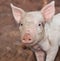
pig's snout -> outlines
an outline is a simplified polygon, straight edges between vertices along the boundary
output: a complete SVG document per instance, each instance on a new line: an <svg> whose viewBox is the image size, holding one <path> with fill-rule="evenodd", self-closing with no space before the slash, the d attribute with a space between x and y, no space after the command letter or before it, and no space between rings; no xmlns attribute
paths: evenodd
<svg viewBox="0 0 60 61"><path fill-rule="evenodd" d="M25 43L31 43L32 42L32 38L30 34L31 33L25 33L22 39L22 42Z"/></svg>

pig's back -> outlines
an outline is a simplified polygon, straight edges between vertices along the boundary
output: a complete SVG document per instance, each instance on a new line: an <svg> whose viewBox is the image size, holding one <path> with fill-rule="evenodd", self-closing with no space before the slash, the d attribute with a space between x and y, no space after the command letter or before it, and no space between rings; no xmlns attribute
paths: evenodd
<svg viewBox="0 0 60 61"><path fill-rule="evenodd" d="M56 41L59 41L60 39L60 13L54 16L52 21L51 24L51 30L52 34L51 35L55 36L52 38Z"/></svg>
<svg viewBox="0 0 60 61"><path fill-rule="evenodd" d="M56 34L55 34L58 38L59 43L58 41L59 44L60 42L60 13L56 15L55 15L53 19L52 25L53 25L56 31Z"/></svg>
<svg viewBox="0 0 60 61"><path fill-rule="evenodd" d="M52 25L53 24L54 26L58 26L59 28L60 24L60 13L56 15L53 17Z"/></svg>
<svg viewBox="0 0 60 61"><path fill-rule="evenodd" d="M51 43L53 44L58 43L56 42L60 40L60 14L58 14L54 16L50 24L46 24L45 29L45 33L48 38L49 38Z"/></svg>

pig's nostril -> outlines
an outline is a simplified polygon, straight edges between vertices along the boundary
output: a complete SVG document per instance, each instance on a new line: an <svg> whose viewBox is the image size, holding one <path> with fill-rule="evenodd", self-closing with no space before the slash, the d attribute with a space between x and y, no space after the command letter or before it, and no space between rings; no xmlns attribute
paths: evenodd
<svg viewBox="0 0 60 61"><path fill-rule="evenodd" d="M30 38L29 40L31 40Z"/></svg>
<svg viewBox="0 0 60 61"><path fill-rule="evenodd" d="M30 41L32 39L27 39ZM27 40L25 39L24 39L22 40Z"/></svg>
<svg viewBox="0 0 60 61"><path fill-rule="evenodd" d="M24 38L23 40L25 40Z"/></svg>

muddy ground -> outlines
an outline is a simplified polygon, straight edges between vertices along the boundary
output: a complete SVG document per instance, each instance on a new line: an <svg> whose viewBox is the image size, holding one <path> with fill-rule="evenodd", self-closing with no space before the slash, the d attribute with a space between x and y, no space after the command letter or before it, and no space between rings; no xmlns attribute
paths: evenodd
<svg viewBox="0 0 60 61"><path fill-rule="evenodd" d="M42 0L0 0L0 61L36 61L35 58L34 53L30 50L22 47L21 43L20 42L20 34L18 28L18 26L15 21L12 15L10 4L11 3L12 3L17 6L22 8L26 11L40 10L42 8L42 4L43 4ZM60 12L60 1L58 0L56 0L56 13ZM60 49L55 60L56 61L60 61ZM52 0L48 0L50 1Z"/></svg>

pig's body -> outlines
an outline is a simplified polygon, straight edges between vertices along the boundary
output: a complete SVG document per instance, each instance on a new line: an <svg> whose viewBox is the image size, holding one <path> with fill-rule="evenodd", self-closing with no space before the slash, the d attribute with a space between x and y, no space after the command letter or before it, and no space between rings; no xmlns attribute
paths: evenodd
<svg viewBox="0 0 60 61"><path fill-rule="evenodd" d="M48 38L49 36L49 40L51 40L50 43L51 41L54 45L54 42L59 45L60 41L60 14L55 15L52 19L52 21L48 24L46 24L45 28L45 32Z"/></svg>
<svg viewBox="0 0 60 61"><path fill-rule="evenodd" d="M43 41L39 43L42 48L47 52L47 57L46 61L54 61L54 57L55 58L58 51L58 47L60 46L60 19L59 21L60 17L60 14L55 15L52 19L52 22L48 23L50 24L46 23L45 26L45 37L44 41Z"/></svg>
<svg viewBox="0 0 60 61"><path fill-rule="evenodd" d="M60 17L60 14L58 14L53 17L51 22L50 23L46 23L45 26L45 40L46 38L49 42L50 46L55 45L55 44L59 46L60 44L60 19L59 21ZM43 44L43 43L42 42L42 44ZM47 44L46 43L46 45L47 45Z"/></svg>
<svg viewBox="0 0 60 61"><path fill-rule="evenodd" d="M15 19L18 24L20 23L20 24L19 28L21 37L20 38L23 43L29 46L36 44L39 44L44 51L46 51L47 54L46 61L54 61L55 58L58 51L58 49L60 41L60 19L59 21L60 17L60 14L54 15L55 13L54 1L52 2L49 4L48 4L40 11L25 12L25 11L21 9L16 7L11 4L12 9L13 13L13 15ZM37 56L40 54L36 54L37 58L38 57L38 61L40 61L39 58L40 56Z"/></svg>

